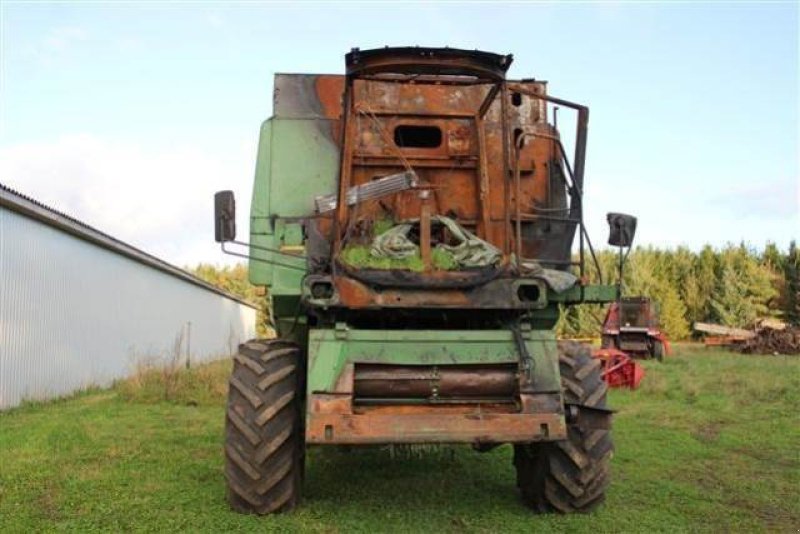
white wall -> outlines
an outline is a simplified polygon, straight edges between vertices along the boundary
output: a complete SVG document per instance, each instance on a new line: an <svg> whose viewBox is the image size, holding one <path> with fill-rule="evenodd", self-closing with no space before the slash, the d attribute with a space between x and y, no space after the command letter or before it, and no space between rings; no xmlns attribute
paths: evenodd
<svg viewBox="0 0 800 534"><path fill-rule="evenodd" d="M191 322L191 355L193 363L228 355L239 343L255 336L256 312L253 308L78 238L0 206L0 409L14 406L27 399L44 399L64 395L91 385L105 386L131 372L139 361L167 356L172 351L176 336L183 334L186 341L187 323Z"/></svg>

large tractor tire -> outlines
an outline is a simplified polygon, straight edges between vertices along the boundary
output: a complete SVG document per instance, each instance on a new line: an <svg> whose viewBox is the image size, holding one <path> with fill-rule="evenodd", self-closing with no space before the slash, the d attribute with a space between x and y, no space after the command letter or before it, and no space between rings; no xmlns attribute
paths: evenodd
<svg viewBox="0 0 800 534"><path fill-rule="evenodd" d="M303 477L304 455L304 434L302 420L303 378L301 352L295 344L279 340L251 341L240 345L238 354L234 358L234 367L230 378L225 433L225 474L227 481L229 503L234 510L243 513L267 514L288 511L299 502Z"/></svg>
<svg viewBox="0 0 800 534"><path fill-rule="evenodd" d="M514 445L514 462L517 473L517 483L525 503L539 513L558 512L563 513L590 512L603 502L609 481L609 465L613 452L613 447L610 432L610 413L599 417L609 419L597 425L597 411L593 410L595 423L592 428L584 428L575 422L567 424L568 438L563 441ZM582 407L605 409L607 387L601 376L600 362L592 358L589 347L573 342L559 343L559 359L564 402L579 411L572 420L580 422Z"/></svg>

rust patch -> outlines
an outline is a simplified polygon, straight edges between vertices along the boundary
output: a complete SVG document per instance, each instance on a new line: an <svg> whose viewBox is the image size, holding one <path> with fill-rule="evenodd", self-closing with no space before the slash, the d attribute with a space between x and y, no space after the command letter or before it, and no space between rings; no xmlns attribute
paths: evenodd
<svg viewBox="0 0 800 534"><path fill-rule="evenodd" d="M420 405L368 406L353 407L349 395L311 394L309 400L309 407L306 419L306 442L312 444L376 444L399 443L515 443L566 438L566 429L562 415L554 413L520 413L514 405L504 404Z"/></svg>

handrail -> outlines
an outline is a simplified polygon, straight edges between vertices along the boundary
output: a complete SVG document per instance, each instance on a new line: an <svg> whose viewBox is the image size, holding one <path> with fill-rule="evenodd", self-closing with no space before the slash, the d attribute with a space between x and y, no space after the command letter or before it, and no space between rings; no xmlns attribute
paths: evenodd
<svg viewBox="0 0 800 534"><path fill-rule="evenodd" d="M514 175L516 194L516 227L518 266L521 261L522 252L521 239L521 223L524 215L520 211L519 201L520 195L520 177L519 158L522 145L526 137L538 137L548 139L556 143L558 147L560 159L564 164L572 183L568 182L564 173L559 173L568 189L571 199L578 199L578 220L568 218L558 218L544 215L536 217L542 220L547 220L578 224L580 228L579 234L580 274L582 279L585 273L584 266L584 239L586 240L595 268L598 278L598 282L602 284L602 273L591 240L584 224L582 202L583 192L582 183L576 179L562 143L558 137L525 129L519 136L515 144L516 154L514 169ZM568 103L556 98L545 98L540 95L534 95L545 100L550 100L559 103Z"/></svg>

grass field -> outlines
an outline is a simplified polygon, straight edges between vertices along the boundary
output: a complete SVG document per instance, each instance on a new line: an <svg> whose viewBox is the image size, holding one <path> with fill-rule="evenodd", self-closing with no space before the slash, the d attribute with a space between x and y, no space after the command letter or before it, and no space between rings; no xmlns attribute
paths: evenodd
<svg viewBox="0 0 800 534"><path fill-rule="evenodd" d="M540 529L576 532L643 531L798 531L800 518L800 357L744 356L685 345L663 364L645 363L647 374L640 391L612 391L612 406L620 411L615 418L613 480L605 506L588 516L535 516L520 504L515 489L510 447L505 446L481 455L463 447L428 451L418 458L395 458L386 450L353 451L313 450L308 463L305 502L295 513L265 518L238 515L227 510L221 452L226 363L214 364L180 376L170 387L171 401L163 401L163 387L146 376L120 385L111 390L88 392L67 400L27 406L0 415L0 531L23 532L46 530L128 530L384 532L527 532Z"/></svg>

